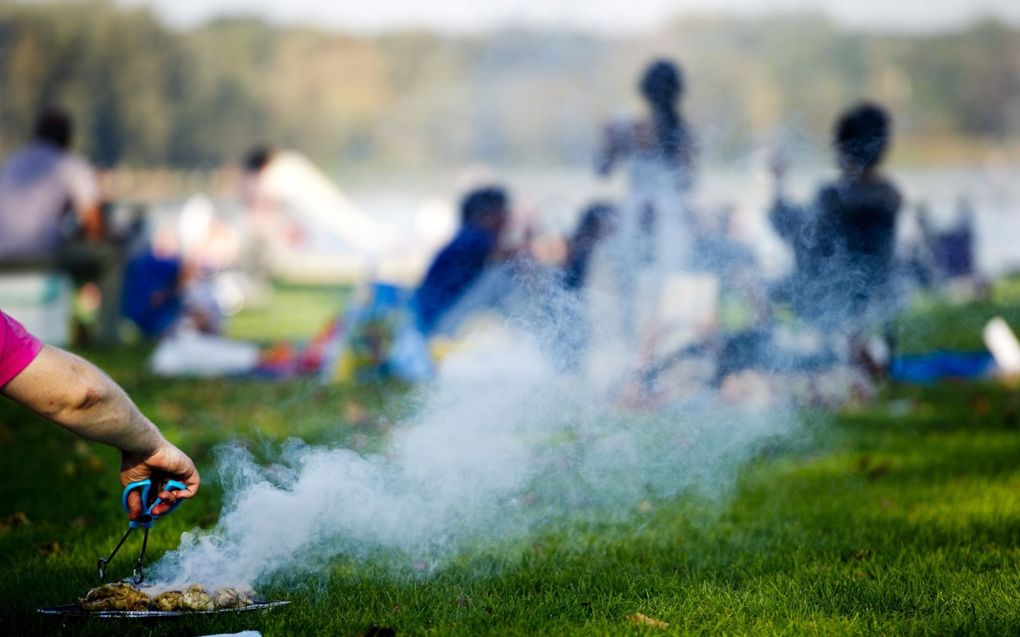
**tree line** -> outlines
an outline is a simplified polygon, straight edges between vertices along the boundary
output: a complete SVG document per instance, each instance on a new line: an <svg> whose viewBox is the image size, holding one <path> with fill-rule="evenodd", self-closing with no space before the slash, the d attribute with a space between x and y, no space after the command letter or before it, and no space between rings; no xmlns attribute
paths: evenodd
<svg viewBox="0 0 1020 637"><path fill-rule="evenodd" d="M999 142L1020 137L1020 29L989 20L938 34L871 33L842 29L821 16L807 15L748 19L703 17L679 19L644 34L619 38L567 32L507 30L484 36L446 36L410 31L374 36L354 35L310 28L275 26L253 18L221 20L188 30L172 30L146 9L123 7L105 0L0 4L0 156L23 142L40 107L60 103L76 117L79 148L103 166L209 167L237 161L250 147L265 143L298 148L324 163L362 162L419 168L451 162L538 162L559 164L588 161L600 122L634 107L634 80L647 60L664 54L677 58L684 67L690 92L684 108L713 152L737 155L778 126L804 136L824 135L834 113L848 102L868 96L886 103L896 115L898 132L908 137L950 136Z"/></svg>

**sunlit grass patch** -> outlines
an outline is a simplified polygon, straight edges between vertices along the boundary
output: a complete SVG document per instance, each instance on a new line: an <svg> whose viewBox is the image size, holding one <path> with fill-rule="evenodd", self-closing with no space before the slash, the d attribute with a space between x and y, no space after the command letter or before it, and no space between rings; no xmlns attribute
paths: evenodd
<svg viewBox="0 0 1020 637"><path fill-rule="evenodd" d="M170 624L63 623L34 615L35 608L72 601L95 583L95 558L112 548L124 525L117 501L117 455L107 448L79 444L70 436L6 402L0 403L0 522L0 587L0 634L203 634L255 628L267 635L359 635L376 626L402 634L523 635L548 634L1016 634L1020 628L1020 395L991 383L886 388L878 404L831 415L807 414L791 439L763 450L744 466L723 496L693 492L677 498L634 498L617 515L582 518L462 551L433 571L423 570L410 555L403 564L341 556L311 573L292 574L267 583L259 590L266 597L292 599L293 606L258 616L184 620ZM206 479L201 496L161 523L151 535L149 553L154 557L176 546L182 532L215 525L222 500L214 463L216 445L237 440L260 457L288 438L376 450L405 408L404 395L388 387L321 386L317 381L200 380L158 379L144 373L145 347L88 354L104 365L172 439L194 455ZM244 317L252 333L271 333L275 313ZM635 613L666 623L666 628L629 622ZM333 312L330 291L314 314ZM130 557L122 557L114 572L127 574ZM276 332L298 335L296 325ZM549 442L570 444L567 436Z"/></svg>

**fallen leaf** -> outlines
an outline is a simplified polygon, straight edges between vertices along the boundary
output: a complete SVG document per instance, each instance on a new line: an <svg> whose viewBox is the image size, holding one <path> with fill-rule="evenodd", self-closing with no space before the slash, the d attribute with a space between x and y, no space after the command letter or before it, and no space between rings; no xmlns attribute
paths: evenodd
<svg viewBox="0 0 1020 637"><path fill-rule="evenodd" d="M978 397L973 402L972 406L973 410L977 415L982 416L987 415L990 410L990 403L988 399L984 397Z"/></svg>
<svg viewBox="0 0 1020 637"><path fill-rule="evenodd" d="M19 512L0 518L0 528L11 528L29 525L30 521L27 515L23 512Z"/></svg>
<svg viewBox="0 0 1020 637"><path fill-rule="evenodd" d="M213 525L218 522L219 516L219 512L213 511L204 515L199 519L198 523L200 527L208 527Z"/></svg>
<svg viewBox="0 0 1020 637"><path fill-rule="evenodd" d="M58 541L54 540L43 544L38 547L38 551L39 555L44 557L56 555L62 552L62 546Z"/></svg>
<svg viewBox="0 0 1020 637"><path fill-rule="evenodd" d="M869 559L873 557L873 553L872 549L868 548L863 548L858 550L847 558L851 561L864 561Z"/></svg>
<svg viewBox="0 0 1020 637"><path fill-rule="evenodd" d="M70 522L70 526L73 528L80 529L89 528L92 524L92 518L87 515L83 515L72 519Z"/></svg>
<svg viewBox="0 0 1020 637"><path fill-rule="evenodd" d="M637 625L644 625L663 629L669 626L667 622L647 616L642 613L635 613L627 616L627 620L631 623Z"/></svg>
<svg viewBox="0 0 1020 637"><path fill-rule="evenodd" d="M866 476L869 480L875 480L887 474L890 469L890 464L883 462L873 467L867 471Z"/></svg>
<svg viewBox="0 0 1020 637"><path fill-rule="evenodd" d="M367 418L367 412L359 403L351 401L344 406L343 413L343 418L349 423L356 426L363 424Z"/></svg>

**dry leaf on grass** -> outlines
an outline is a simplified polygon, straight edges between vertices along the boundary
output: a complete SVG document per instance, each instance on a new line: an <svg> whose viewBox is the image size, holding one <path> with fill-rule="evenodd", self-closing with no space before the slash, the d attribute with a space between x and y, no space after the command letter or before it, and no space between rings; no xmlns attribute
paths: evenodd
<svg viewBox="0 0 1020 637"><path fill-rule="evenodd" d="M56 555L62 552L62 546L58 541L55 540L47 542L38 547L38 554L43 557Z"/></svg>
<svg viewBox="0 0 1020 637"><path fill-rule="evenodd" d="M858 550L852 554L847 558L850 561L864 561L868 560L872 558L874 554L873 550L869 548L863 548Z"/></svg>
<svg viewBox="0 0 1020 637"><path fill-rule="evenodd" d="M627 616L627 620L631 623L637 625L644 625L663 629L669 626L668 622L653 618L642 613L635 613Z"/></svg>
<svg viewBox="0 0 1020 637"><path fill-rule="evenodd" d="M74 518L70 522L70 527L77 529L83 529L91 527L93 520L91 516L86 515L82 515Z"/></svg>
<svg viewBox="0 0 1020 637"><path fill-rule="evenodd" d="M30 522L28 516L23 512L19 512L0 518L0 528L13 528L28 525Z"/></svg>

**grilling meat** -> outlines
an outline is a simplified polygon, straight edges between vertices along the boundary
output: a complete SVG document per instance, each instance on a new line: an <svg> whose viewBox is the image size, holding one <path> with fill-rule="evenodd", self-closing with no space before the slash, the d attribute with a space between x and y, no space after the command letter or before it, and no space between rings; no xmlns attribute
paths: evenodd
<svg viewBox="0 0 1020 637"><path fill-rule="evenodd" d="M175 611L183 608L183 593L180 591L167 591L158 594L153 598L152 607L154 610L165 611Z"/></svg>
<svg viewBox="0 0 1020 637"><path fill-rule="evenodd" d="M148 595L127 583L119 582L102 585L93 589L79 602L82 609L88 611L141 611L148 610L151 601Z"/></svg>
<svg viewBox="0 0 1020 637"><path fill-rule="evenodd" d="M152 597L145 592L124 581L103 585L89 591L87 595L78 602L84 611L204 611L241 608L254 603L254 592L251 588L240 587L216 589L210 592L200 585L192 585L183 590L172 590L159 593Z"/></svg>
<svg viewBox="0 0 1020 637"><path fill-rule="evenodd" d="M212 597L201 585L191 585L183 593L181 599L181 609L197 611L204 610L215 610L215 605Z"/></svg>
<svg viewBox="0 0 1020 637"><path fill-rule="evenodd" d="M216 608L239 608L247 606L254 602L254 590L247 588L222 588L215 591L213 599Z"/></svg>

